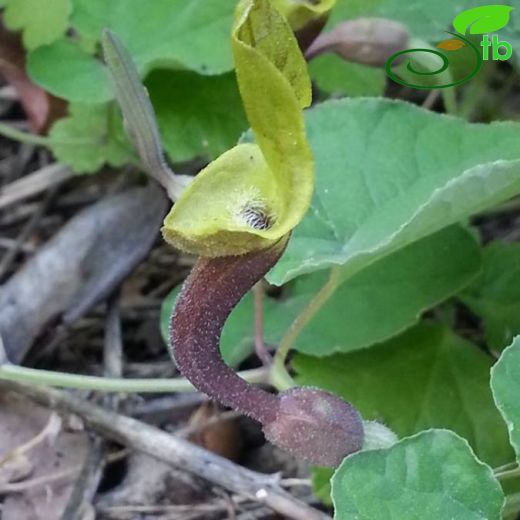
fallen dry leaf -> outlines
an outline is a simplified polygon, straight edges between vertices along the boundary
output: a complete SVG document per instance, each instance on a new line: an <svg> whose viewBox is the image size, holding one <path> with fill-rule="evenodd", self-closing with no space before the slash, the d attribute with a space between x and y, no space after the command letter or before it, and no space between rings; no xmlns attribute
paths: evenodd
<svg viewBox="0 0 520 520"><path fill-rule="evenodd" d="M208 402L202 404L191 416L188 423L188 430L194 431L189 435L189 439L193 442L212 452L232 460L238 460L241 452L241 435L239 425L236 418L217 420L222 413L213 403Z"/></svg>
<svg viewBox="0 0 520 520"><path fill-rule="evenodd" d="M99 510L121 505L132 506L144 506L152 504L159 504L165 502L169 504L181 504L200 503L208 499L209 492L207 484L181 468L177 469L157 459L138 452L133 452L128 456L127 461L125 475L121 483L106 493L97 496L95 504Z"/></svg>
<svg viewBox="0 0 520 520"><path fill-rule="evenodd" d="M84 462L88 447L88 440L86 432L72 432L61 430L54 439L52 434L56 432L49 427L49 418L53 412L46 408L37 405L19 394L8 393L0 396L0 459L9 459L9 464L0 465L0 493L5 496L2 511L2 520L59 520L67 503L77 474ZM9 458L10 454L23 446L32 444L30 450L15 458ZM25 473L9 473L9 467L17 464L25 464L26 469ZM53 481L52 476L61 473L69 476ZM30 442L39 436L43 437L36 443ZM49 435L40 436L45 429ZM10 488L14 488L17 492L9 492Z"/></svg>
<svg viewBox="0 0 520 520"><path fill-rule="evenodd" d="M155 240L167 208L167 201L162 191L154 184L146 188L139 188L106 198L79 213L14 275L0 289L0 331L8 358L11 362L19 363L40 333L48 325L61 319L66 323L70 323L81 317L91 308L110 294L147 255Z"/></svg>

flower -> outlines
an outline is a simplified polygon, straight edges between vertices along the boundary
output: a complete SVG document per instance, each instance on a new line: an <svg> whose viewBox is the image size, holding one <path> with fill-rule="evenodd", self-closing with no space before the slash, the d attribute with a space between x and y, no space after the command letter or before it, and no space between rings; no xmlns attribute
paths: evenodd
<svg viewBox="0 0 520 520"><path fill-rule="evenodd" d="M181 195L164 222L163 235L166 241L183 251L208 257L238 255L269 247L288 234L302 219L310 204L314 183L314 164L311 150L306 137L303 110L311 101L311 86L305 61L289 24L268 0L245 0L238 4L232 35L232 43L237 79L245 110L257 144L243 142L223 154L201 171Z"/></svg>

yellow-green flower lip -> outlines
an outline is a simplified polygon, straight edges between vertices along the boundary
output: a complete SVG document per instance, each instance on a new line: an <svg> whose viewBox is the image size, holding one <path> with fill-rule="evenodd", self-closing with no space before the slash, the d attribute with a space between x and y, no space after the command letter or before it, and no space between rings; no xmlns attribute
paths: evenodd
<svg viewBox="0 0 520 520"><path fill-rule="evenodd" d="M205 168L185 190L165 220L163 230L164 238L174 246L190 253L213 257L244 254L251 251L268 247L290 232L301 220L309 207L314 184L314 167L312 155L306 136L302 109L311 103L311 87L306 64L292 31L286 20L273 6L269 0L246 0L239 3L232 33L232 45L238 82L246 113L257 144L240 144L223 154Z"/></svg>

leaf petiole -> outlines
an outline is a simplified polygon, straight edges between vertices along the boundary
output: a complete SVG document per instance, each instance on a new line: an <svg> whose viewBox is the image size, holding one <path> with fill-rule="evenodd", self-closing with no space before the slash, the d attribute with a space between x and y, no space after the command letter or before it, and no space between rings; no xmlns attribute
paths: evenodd
<svg viewBox="0 0 520 520"><path fill-rule="evenodd" d="M141 393L160 393L183 392L192 392L196 391L192 384L186 379L182 378L164 379L133 379L97 377L28 368L7 363L0 365L0 380L5 380L63 388L88 390L102 392ZM251 383L267 383L268 373L265 368L260 368L237 373L241 377Z"/></svg>
<svg viewBox="0 0 520 520"><path fill-rule="evenodd" d="M520 477L520 466L516 465L516 467L513 466L513 467L509 469L505 469L501 470L500 467L499 469L494 471L494 475L498 480L503 481L514 478Z"/></svg>
<svg viewBox="0 0 520 520"><path fill-rule="evenodd" d="M332 267L329 278L320 290L311 300L305 309L296 318L282 339L274 357L270 377L271 384L280 390L289 388L296 385L288 372L285 366L286 359L296 340L306 326L333 294L337 288L340 282L340 271L338 267Z"/></svg>
<svg viewBox="0 0 520 520"><path fill-rule="evenodd" d="M96 141L92 139L57 139L50 137L42 136L27 132L22 131L10 125L0 122L0 135L9 139L22 143L50 148L54 145L60 145L65 146L69 145L96 144Z"/></svg>
<svg viewBox="0 0 520 520"><path fill-rule="evenodd" d="M9 139L17 141L22 143L35 145L49 147L51 143L51 139L47 137L40 136L30 133L21 131L11 126L4 123L0 123L0 135Z"/></svg>

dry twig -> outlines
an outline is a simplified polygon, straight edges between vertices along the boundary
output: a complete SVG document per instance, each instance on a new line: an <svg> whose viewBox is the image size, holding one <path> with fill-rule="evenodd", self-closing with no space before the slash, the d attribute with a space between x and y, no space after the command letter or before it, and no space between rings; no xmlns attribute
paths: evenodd
<svg viewBox="0 0 520 520"><path fill-rule="evenodd" d="M6 186L0 190L0 209L20 201L26 198L36 195L49 188L56 185L73 176L72 171L66 166L59 164L50 164Z"/></svg>
<svg viewBox="0 0 520 520"><path fill-rule="evenodd" d="M15 391L51 408L59 408L80 416L88 425L102 434L127 446L148 454L176 467L182 468L223 488L265 504L278 513L294 520L323 520L331 518L298 500L278 486L278 477L260 474L242 467L190 443L137 420L106 410L66 393L44 387L30 386L14 382L0 381L0 388L4 391Z"/></svg>

